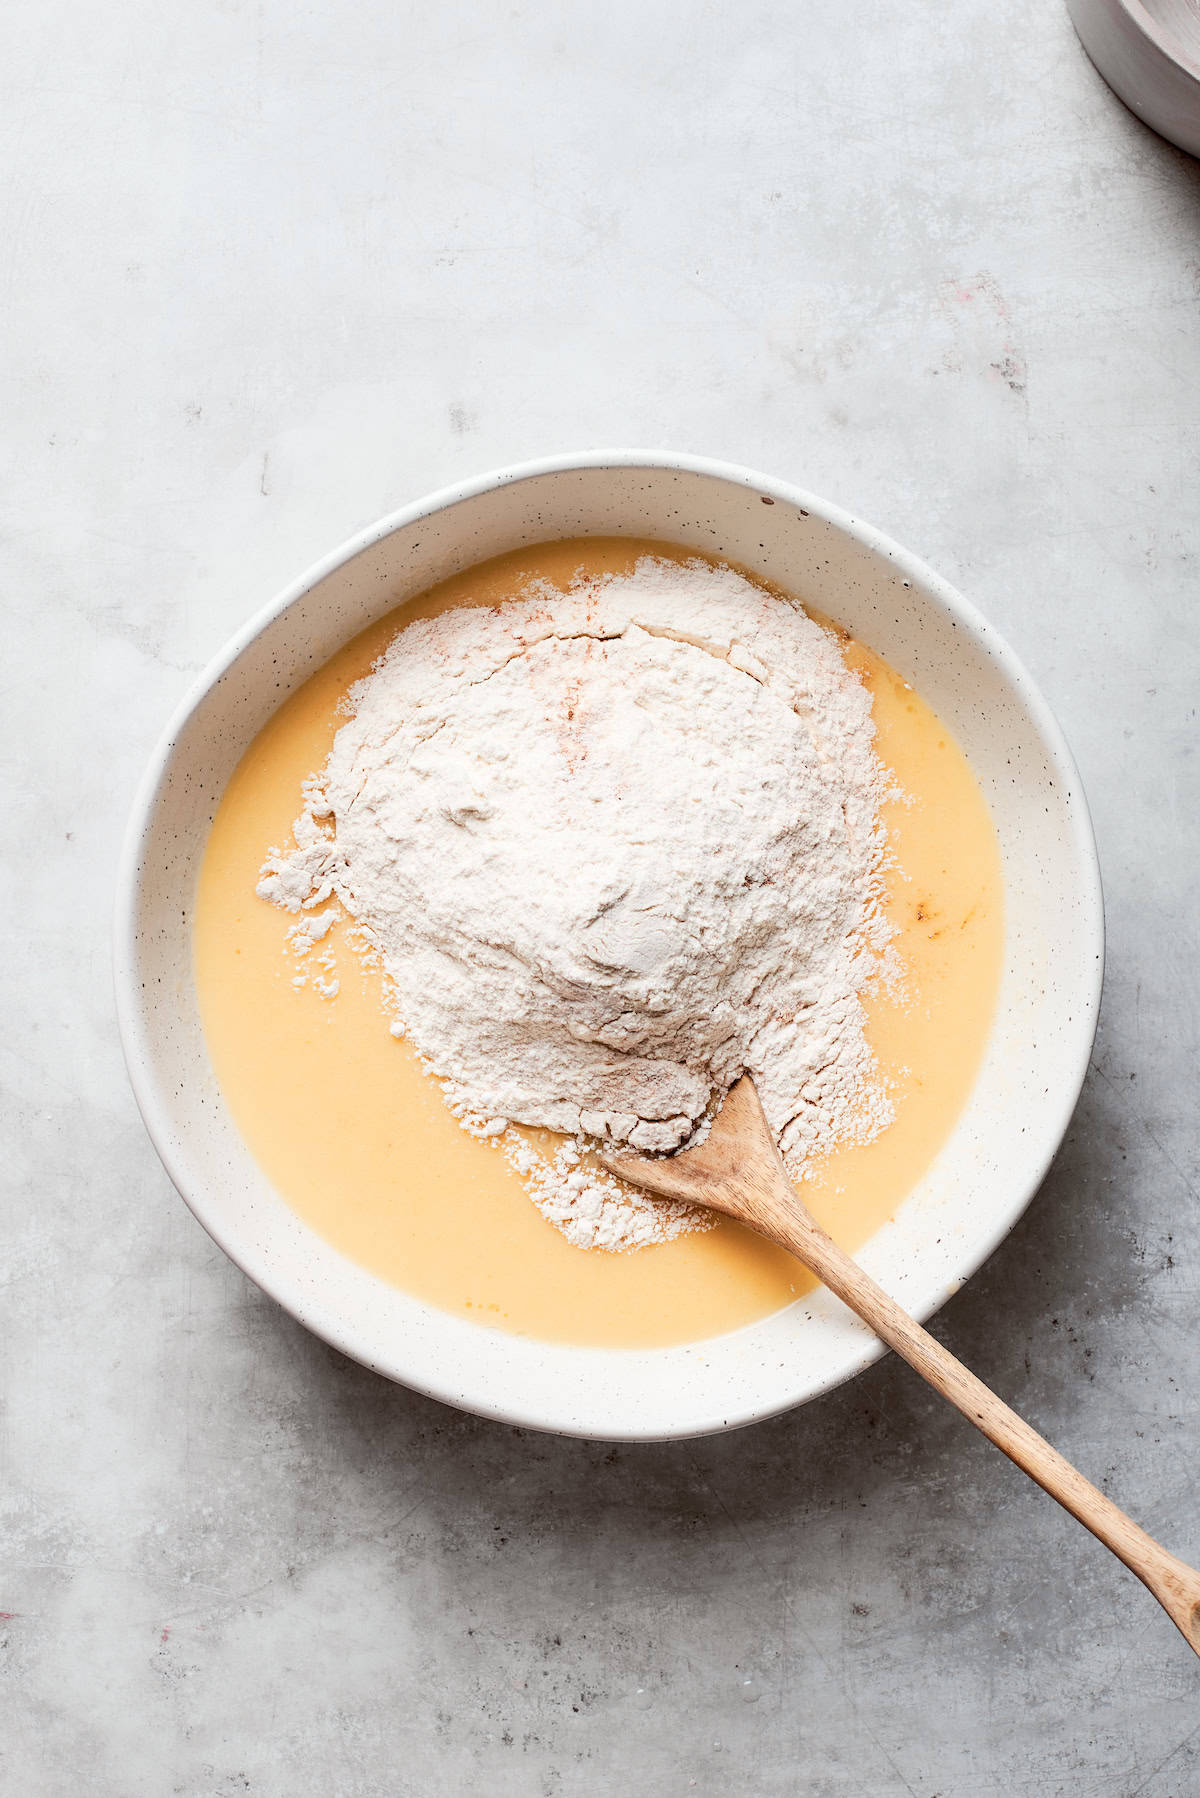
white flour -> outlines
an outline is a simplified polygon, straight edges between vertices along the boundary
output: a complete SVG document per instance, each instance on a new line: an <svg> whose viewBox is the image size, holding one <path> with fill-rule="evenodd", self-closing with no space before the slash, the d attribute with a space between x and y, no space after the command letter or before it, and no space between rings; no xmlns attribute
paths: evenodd
<svg viewBox="0 0 1200 1798"><path fill-rule="evenodd" d="M543 1212L580 1246L630 1247L703 1226L707 1215L633 1192L587 1166L589 1138L665 1152L691 1140L734 1079L751 1071L787 1161L796 1172L841 1141L869 1139L890 1119L890 1107L865 1035L861 990L878 973L890 931L881 914L886 777L875 755L869 696L833 640L798 608L725 568L643 559L631 576L578 581L567 595L534 583L500 608L460 608L408 626L356 687L325 769L306 781L292 849L270 851L258 892L300 916L292 946L303 955L324 937L334 898L350 913L387 974L395 1016L468 1129L500 1140ZM508 1126L542 1125L571 1138L549 1162Z"/></svg>

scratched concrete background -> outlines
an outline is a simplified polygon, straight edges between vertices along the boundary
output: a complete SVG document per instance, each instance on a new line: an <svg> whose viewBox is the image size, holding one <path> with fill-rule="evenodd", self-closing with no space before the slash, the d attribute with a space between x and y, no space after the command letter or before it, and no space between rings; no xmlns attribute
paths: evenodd
<svg viewBox="0 0 1200 1798"><path fill-rule="evenodd" d="M107 923L117 842L140 766L188 677L274 588L363 522L454 477L556 449L631 442L727 456L805 483L887 528L967 590L1025 655L1068 730L1092 800L1106 877L1111 957L1098 1054L1065 1149L1021 1226L938 1320L937 1332L1155 1532L1197 1559L1198 969L1197 571L1200 566L1200 169L1124 113L1086 61L1058 3L970 0L924 10L890 0L532 6L239 0L192 8L47 0L5 18L0 146L4 865L10 933L4 1012L2 1760L5 1791L100 1798L409 1798L413 1795L813 1794L820 1798L1185 1798L1200 1791L1200 1668L1138 1584L892 1360L808 1410L724 1439L624 1450L489 1426L384 1384L310 1338L228 1265L169 1190L127 1092L110 1006Z"/></svg>

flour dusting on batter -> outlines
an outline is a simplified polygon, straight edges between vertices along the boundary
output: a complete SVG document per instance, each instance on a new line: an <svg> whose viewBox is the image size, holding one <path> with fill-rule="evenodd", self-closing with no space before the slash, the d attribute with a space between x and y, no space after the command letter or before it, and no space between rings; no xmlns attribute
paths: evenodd
<svg viewBox="0 0 1200 1798"><path fill-rule="evenodd" d="M467 1129L498 1141L544 1213L578 1245L627 1249L708 1225L708 1214L632 1191L596 1168L586 1150L600 1140L658 1153L697 1139L714 1105L743 1072L751 1072L789 1167L796 1173L841 1142L869 1140L890 1121L891 1107L866 1035L862 993L885 965L890 931L882 910L886 836L879 811L889 780L875 753L870 696L843 659L837 640L790 601L719 565L646 558L628 575L578 580L567 593L531 582L500 607L461 607L405 627L348 699L348 713L325 767L305 782L292 847L269 852L257 891L298 916L292 949L305 956L325 937L332 900L345 909L386 974L393 1014ZM509 1126L541 1125L568 1138L549 1159Z"/></svg>

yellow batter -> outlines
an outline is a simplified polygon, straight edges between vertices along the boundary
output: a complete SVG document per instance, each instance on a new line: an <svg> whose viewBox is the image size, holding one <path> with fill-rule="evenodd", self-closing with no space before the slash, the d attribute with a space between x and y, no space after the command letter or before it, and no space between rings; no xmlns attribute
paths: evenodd
<svg viewBox="0 0 1200 1798"><path fill-rule="evenodd" d="M500 558L446 582L353 640L279 709L240 762L217 812L201 871L195 929L195 979L210 1055L228 1105L248 1145L280 1194L318 1233L374 1272L435 1305L520 1334L584 1344L648 1346L696 1340L738 1327L785 1305L814 1282L791 1258L733 1223L626 1255L576 1249L540 1215L498 1150L463 1133L407 1047L390 1037L378 974L361 969L338 924L321 947L335 950L340 989L333 1000L291 984L297 965L285 946L292 918L254 893L266 847L288 842L302 780L324 764L338 726L337 704L404 623L459 604L497 604L529 575L566 587L578 571L628 573L641 555L694 555L632 539L586 539L538 546ZM845 652L872 692L879 753L909 798L884 809L897 864L889 879L890 907L907 973L907 995L899 1003L879 993L868 1002L870 1039L894 1087L895 1122L872 1144L839 1150L804 1190L817 1217L846 1248L854 1251L894 1213L948 1135L973 1084L993 1015L1002 959L1002 900L998 845L986 805L956 743L914 691L865 646L847 641Z"/></svg>

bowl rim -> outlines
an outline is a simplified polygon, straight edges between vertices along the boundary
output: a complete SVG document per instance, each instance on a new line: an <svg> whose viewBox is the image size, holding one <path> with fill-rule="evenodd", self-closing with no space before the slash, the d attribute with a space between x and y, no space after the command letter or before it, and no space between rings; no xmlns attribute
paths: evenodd
<svg viewBox="0 0 1200 1798"><path fill-rule="evenodd" d="M153 1075L155 1059L139 1004L137 921L145 845L178 739L194 711L258 636L289 607L343 565L397 531L466 500L532 479L588 469L636 469L693 474L740 486L821 520L894 565L899 574L926 589L977 644L983 643L1027 708L1068 803L1079 877L1079 930L1089 950L1087 979L1081 978L1074 1057L1062 1067L1053 1130L1047 1128L1046 1149L1031 1175L1010 1196L959 1271L956 1284L912 1311L923 1322L977 1271L1014 1227L1045 1178L1075 1110L1094 1047L1104 969L1104 916L1100 868L1093 827L1077 765L1057 719L1016 653L970 601L931 567L880 530L805 488L735 463L687 453L623 448L567 452L502 466L482 475L443 486L359 530L309 566L255 612L188 684L155 744L136 789L119 856L114 889L112 960L116 1018L130 1085L149 1137L174 1187L206 1232L242 1272L313 1333L347 1356L431 1398L485 1418L535 1430L626 1442L683 1438L743 1427L806 1403L854 1378L886 1351L883 1342L867 1333L842 1368L801 1391L748 1404L732 1416L721 1411L676 1431L586 1428L546 1414L534 1416L510 1403L469 1400L446 1378L412 1377L366 1353L349 1320L336 1316L305 1290L283 1278L262 1279L249 1251L228 1233L176 1153L173 1129ZM605 1351L647 1355L670 1351Z"/></svg>
<svg viewBox="0 0 1200 1798"><path fill-rule="evenodd" d="M1200 84L1200 64L1189 46L1174 38L1155 15L1143 4L1143 0L1116 0L1117 5L1137 31L1172 64L1194 84Z"/></svg>

